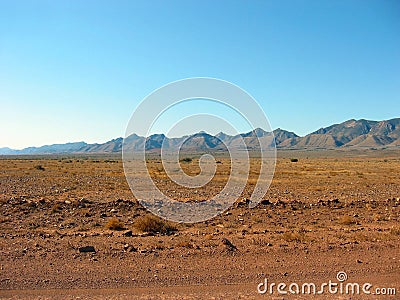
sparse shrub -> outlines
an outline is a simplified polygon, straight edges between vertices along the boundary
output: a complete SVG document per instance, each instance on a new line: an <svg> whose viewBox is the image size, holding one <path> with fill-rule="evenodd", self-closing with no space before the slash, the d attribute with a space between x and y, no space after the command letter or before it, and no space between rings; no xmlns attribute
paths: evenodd
<svg viewBox="0 0 400 300"><path fill-rule="evenodd" d="M60 203L57 203L53 205L52 209L52 213L56 213L61 211L62 209L62 207Z"/></svg>
<svg viewBox="0 0 400 300"><path fill-rule="evenodd" d="M358 242L365 242L370 240L371 239L371 235L368 236L368 235L358 232L357 232L352 235L351 235L354 240Z"/></svg>
<svg viewBox="0 0 400 300"><path fill-rule="evenodd" d="M179 247L192 249L195 248L194 244L189 241L185 240L186 241L181 241L177 243L178 248Z"/></svg>
<svg viewBox="0 0 400 300"><path fill-rule="evenodd" d="M192 158L187 157L180 160L182 162L188 163L192 162Z"/></svg>
<svg viewBox="0 0 400 300"><path fill-rule="evenodd" d="M11 220L9 218L5 217L0 217L0 224L3 223L9 222Z"/></svg>
<svg viewBox="0 0 400 300"><path fill-rule="evenodd" d="M44 171L46 169L41 165L37 165L33 167L38 170Z"/></svg>
<svg viewBox="0 0 400 300"><path fill-rule="evenodd" d="M150 249L155 250L164 250L166 247L160 244L153 244L155 245L151 245L150 248Z"/></svg>
<svg viewBox="0 0 400 300"><path fill-rule="evenodd" d="M271 246L273 245L266 240L267 239L259 238L252 238L251 241L252 244L258 246L263 247L267 246Z"/></svg>
<svg viewBox="0 0 400 300"><path fill-rule="evenodd" d="M171 223L167 221L152 215L146 215L146 216L138 218L135 223L134 226L136 229L142 232L155 233L168 234L177 230L175 226Z"/></svg>
<svg viewBox="0 0 400 300"><path fill-rule="evenodd" d="M298 162L298 159L296 158L291 158L290 161L293 162Z"/></svg>
<svg viewBox="0 0 400 300"><path fill-rule="evenodd" d="M390 230L390 234L395 235L396 235L400 236L400 226L396 227L393 226Z"/></svg>
<svg viewBox="0 0 400 300"><path fill-rule="evenodd" d="M282 234L282 239L288 242L301 242L305 241L306 238L304 233L294 232L286 232Z"/></svg>
<svg viewBox="0 0 400 300"><path fill-rule="evenodd" d="M79 226L76 230L79 232L84 232L89 230L89 228L83 225Z"/></svg>
<svg viewBox="0 0 400 300"><path fill-rule="evenodd" d="M85 217L90 217L92 216L90 208L83 208L79 210L79 212L80 216Z"/></svg>
<svg viewBox="0 0 400 300"><path fill-rule="evenodd" d="M339 218L338 223L342 225L351 225L356 224L356 222L353 217L347 216L343 216Z"/></svg>
<svg viewBox="0 0 400 300"><path fill-rule="evenodd" d="M123 230L124 228L124 223L118 219L116 218L112 218L107 222L105 226L107 229L114 230Z"/></svg>
<svg viewBox="0 0 400 300"><path fill-rule="evenodd" d="M385 216L377 214L376 212L374 215L373 213L373 219L375 222L384 221L386 220Z"/></svg>

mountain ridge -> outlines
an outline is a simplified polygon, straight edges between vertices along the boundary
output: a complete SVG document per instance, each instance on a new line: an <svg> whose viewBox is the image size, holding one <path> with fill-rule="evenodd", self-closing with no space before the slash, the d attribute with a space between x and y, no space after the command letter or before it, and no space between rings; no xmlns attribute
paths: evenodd
<svg viewBox="0 0 400 300"><path fill-rule="evenodd" d="M347 149L367 149L400 148L400 118L394 118L389 120L374 121L362 119L357 120L353 119L340 123L321 128L304 136L299 136L295 133L279 128L273 130L273 135L259 127L249 132L232 136L221 132L214 136L203 131L188 136L169 138L162 134L154 134L148 137L143 137L133 133L124 140L120 137L107 142L90 144L83 142L74 142L62 144L45 145L40 147L28 147L20 150L16 150L6 147L0 148L0 155L58 154L101 153L120 153L124 142L128 151L137 151L145 148L150 151L158 151L164 143L165 149L183 149L193 151L220 151L226 149L226 147L241 148L252 150L258 150L263 147L270 147L275 143L277 149L310 150Z"/></svg>

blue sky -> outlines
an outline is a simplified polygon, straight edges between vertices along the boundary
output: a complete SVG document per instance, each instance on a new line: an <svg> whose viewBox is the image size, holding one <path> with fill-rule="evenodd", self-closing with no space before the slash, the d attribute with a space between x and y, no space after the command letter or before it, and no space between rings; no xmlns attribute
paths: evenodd
<svg viewBox="0 0 400 300"><path fill-rule="evenodd" d="M243 88L258 101L268 117L273 128L280 127L303 135L320 128L352 118L362 118L378 120L400 117L400 1L176 1L0 1L0 147L6 146L14 148L72 141L103 142L124 135L126 125L134 109L143 98L154 90L170 82L189 77L214 77L229 81ZM196 109L195 105L191 108L183 107L180 115ZM154 130L162 131L164 123Z"/></svg>

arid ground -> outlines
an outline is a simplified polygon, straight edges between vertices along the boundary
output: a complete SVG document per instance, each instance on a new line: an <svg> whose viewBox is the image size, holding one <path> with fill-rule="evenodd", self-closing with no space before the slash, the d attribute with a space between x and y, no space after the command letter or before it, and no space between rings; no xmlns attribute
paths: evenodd
<svg viewBox="0 0 400 300"><path fill-rule="evenodd" d="M242 196L234 206L222 215L205 222L194 224L176 224L153 218L135 199L126 182L120 157L90 156L5 157L0 160L0 299L164 299L316 299L398 299L400 292L400 151L326 151L314 152L286 151L279 152L275 176L264 202L251 210L246 204L257 176L254 171ZM342 283L371 283L370 294L329 293L325 288L323 295L280 295L275 288L272 293L259 294L256 287L266 279L271 283L285 283L287 292L289 284L315 283L318 288L323 282L338 282L337 272L345 272L349 278ZM158 160L153 158L149 163L152 174L161 190L181 201L201 201L218 192L229 174L229 159L222 157L218 160L217 178L209 185L194 192L180 189L169 182ZM189 173L195 174L199 171L197 159L182 162L183 168ZM392 294L395 288L397 295L377 295L378 291ZM257 167L257 159L252 163Z"/></svg>

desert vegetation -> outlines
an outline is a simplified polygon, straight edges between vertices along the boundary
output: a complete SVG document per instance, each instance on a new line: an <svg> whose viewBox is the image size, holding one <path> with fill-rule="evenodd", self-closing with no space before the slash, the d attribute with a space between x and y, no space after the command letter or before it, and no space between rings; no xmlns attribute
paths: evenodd
<svg viewBox="0 0 400 300"><path fill-rule="evenodd" d="M330 278L332 271L339 268L355 272L352 276L374 270L374 279L399 273L399 262L395 259L400 245L399 213L400 203L400 179L397 173L400 163L397 153L391 152L348 153L322 152L295 152L278 152L276 171L271 187L261 203L255 209L249 209L247 201L258 178L259 161L253 157L246 187L238 201L226 212L208 221L194 224L177 224L154 216L145 210L133 196L126 182L121 160L115 156L45 157L22 159L1 159L0 188L0 202L2 214L0 221L2 271L0 281L1 289L30 288L85 288L93 283L104 288L119 286L133 287L139 285L148 287L162 284L171 286L197 283L218 284L245 282L251 286L259 280L258 274L266 270L276 278L305 275L318 279ZM173 184L167 177L157 156L148 160L149 172L160 190L178 201L203 201L217 194L229 178L230 162L227 157L219 156L216 177L204 187L188 190ZM187 174L197 174L199 170L197 157L181 165ZM56 270L68 270L69 277L64 277ZM293 157L299 160L295 163L290 162ZM45 166L43 171L35 166Z"/></svg>

